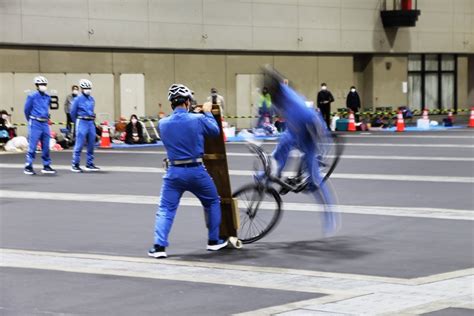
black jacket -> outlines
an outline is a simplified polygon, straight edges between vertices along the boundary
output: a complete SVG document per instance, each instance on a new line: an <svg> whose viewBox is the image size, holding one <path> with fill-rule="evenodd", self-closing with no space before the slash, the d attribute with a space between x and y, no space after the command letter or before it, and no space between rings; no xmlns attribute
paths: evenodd
<svg viewBox="0 0 474 316"><path fill-rule="evenodd" d="M126 127L126 136L125 143L129 144L140 143L144 143L144 137L142 124L139 122L136 123L136 126L139 140L136 143L133 139L133 124L130 122L129 122Z"/></svg>
<svg viewBox="0 0 474 316"><path fill-rule="evenodd" d="M330 103L334 102L334 98L330 91L328 90L322 90L318 92L317 99L317 106L319 107L330 106ZM330 101L327 103L322 103L325 101Z"/></svg>
<svg viewBox="0 0 474 316"><path fill-rule="evenodd" d="M346 103L346 107L352 109L353 111L357 111L361 106L360 98L357 92L357 91L355 92L349 92L347 96Z"/></svg>

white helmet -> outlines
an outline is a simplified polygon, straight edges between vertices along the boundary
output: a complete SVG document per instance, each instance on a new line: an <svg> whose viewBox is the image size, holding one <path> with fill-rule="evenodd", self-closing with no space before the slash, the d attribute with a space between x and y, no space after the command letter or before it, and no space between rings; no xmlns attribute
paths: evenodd
<svg viewBox="0 0 474 316"><path fill-rule="evenodd" d="M34 78L34 84L38 85L41 84L48 84L48 80L44 77L42 76L38 76Z"/></svg>
<svg viewBox="0 0 474 316"><path fill-rule="evenodd" d="M81 79L79 82L79 86L84 89L91 89L92 87L92 82L89 80L85 79Z"/></svg>
<svg viewBox="0 0 474 316"><path fill-rule="evenodd" d="M192 100L192 91L188 88L185 86L181 84L173 84L169 89L168 96L168 100L171 101L179 97L188 98Z"/></svg>

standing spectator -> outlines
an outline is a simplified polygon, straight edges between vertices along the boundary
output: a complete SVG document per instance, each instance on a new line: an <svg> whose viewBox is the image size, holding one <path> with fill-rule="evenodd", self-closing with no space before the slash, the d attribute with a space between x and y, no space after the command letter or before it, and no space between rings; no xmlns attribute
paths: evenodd
<svg viewBox="0 0 474 316"><path fill-rule="evenodd" d="M126 129L126 134L125 143L130 144L141 144L145 143L142 124L138 120L138 119L137 115L133 114L130 118L130 122L127 124Z"/></svg>
<svg viewBox="0 0 474 316"><path fill-rule="evenodd" d="M72 88L72 93L69 95L67 97L64 104L64 109L66 116L67 121L66 125L66 129L67 127L69 133L73 132L74 135L74 133L71 129L72 125L72 121L70 113L71 107L74 100L78 95L79 93L79 88L77 85L73 85Z"/></svg>
<svg viewBox="0 0 474 316"><path fill-rule="evenodd" d="M73 152L73 156L71 170L73 172L79 173L84 170L80 167L80 157L82 149L87 139L87 160L85 170L90 171L100 171L100 169L94 165L94 148L96 140L96 127L94 123L95 119L95 115L94 111L95 105L95 99L91 96L92 82L86 79L81 79L79 83L82 93L82 94L75 99L70 110L71 117L76 123L75 127L76 131L76 140Z"/></svg>
<svg viewBox="0 0 474 316"><path fill-rule="evenodd" d="M347 96L346 103L346 107L350 110L355 113L355 119L357 123L359 120L359 115L358 113L361 106L360 98L357 91L356 90L355 86L352 86Z"/></svg>
<svg viewBox="0 0 474 316"><path fill-rule="evenodd" d="M25 117L28 122L28 142L29 144L26 156L26 162L24 170L24 173L28 175L34 175L36 174L33 168L33 164L35 157L36 148L39 140L41 142L42 150L43 169L40 171L45 174L54 174L57 172L51 166L50 150L49 145L50 141L49 112L51 97L46 93L48 82L46 78L42 76L34 77L34 84L36 85L37 91L29 95L26 100L24 110Z"/></svg>
<svg viewBox="0 0 474 316"><path fill-rule="evenodd" d="M168 245L168 238L182 194L188 191L198 197L206 213L208 236L207 250L216 251L226 247L228 242L219 238L219 229L221 221L221 214L220 199L215 185L201 161L204 154L204 140L205 136L217 137L220 132L218 125L211 112L212 105L209 101L203 105L203 115L187 113L190 106L191 92L187 87L181 84L174 84L169 88L168 99L171 103L173 114L159 121L159 130L168 158L169 166L163 179L160 202L156 215L154 241L154 245L148 252L148 256L159 258L167 258L165 249Z"/></svg>
<svg viewBox="0 0 474 316"><path fill-rule="evenodd" d="M269 119L269 123L272 124L272 99L267 87L263 87L261 96L258 104L259 108L258 107L259 119L257 125L257 127L261 128L264 124L265 122L265 118L268 117Z"/></svg>
<svg viewBox="0 0 474 316"><path fill-rule="evenodd" d="M218 92L216 88L211 88L210 93L212 94L207 98L207 102L212 102L210 103L219 105L221 114L221 116L224 116L224 112L225 102L224 97L218 94Z"/></svg>
<svg viewBox="0 0 474 316"><path fill-rule="evenodd" d="M327 125L328 129L330 129L331 109L331 103L334 102L334 98L332 94L328 89L327 91L327 87L326 83L322 83L321 85L321 89L318 93L317 98L317 105L320 110L323 117Z"/></svg>

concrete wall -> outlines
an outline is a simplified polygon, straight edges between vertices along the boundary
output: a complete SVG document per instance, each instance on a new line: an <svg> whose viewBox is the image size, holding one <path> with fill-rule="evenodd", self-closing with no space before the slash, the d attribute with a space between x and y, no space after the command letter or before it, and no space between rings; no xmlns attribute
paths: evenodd
<svg viewBox="0 0 474 316"><path fill-rule="evenodd" d="M321 82L326 82L336 99L332 109L345 106L345 98L349 88L354 83L353 59L352 55L342 56L315 56L256 54L192 53L179 52L171 53L97 51L89 52L76 50L44 49L26 49L0 48L0 72L30 72L33 78L35 73L113 73L115 82L114 109L116 119L120 114L120 92L119 77L121 73L145 73L145 114L156 116L159 110L158 104L161 103L166 114L171 111L167 99L167 90L172 83L179 82L186 84L195 91L197 100L202 103L208 95L211 87L216 87L226 100L226 115L236 115L236 74L261 74L261 66L268 63L274 65L292 81L293 79L298 91L314 102ZM13 105L21 108L23 104Z"/></svg>
<svg viewBox="0 0 474 316"><path fill-rule="evenodd" d="M380 0L156 0L40 0L1 0L0 5L0 43L38 45L82 46L91 47L118 47L220 50L342 52L453 52L466 53L474 51L474 0L418 0L418 6L422 13L415 28L401 28L397 31L385 31L380 20Z"/></svg>
<svg viewBox="0 0 474 316"><path fill-rule="evenodd" d="M407 104L408 100L408 95L402 92L402 82L408 81L407 68L407 57L400 57L388 56L378 57L372 57L373 69L373 81L372 90L373 92L372 99L368 101L374 106L372 107L389 106L396 107Z"/></svg>

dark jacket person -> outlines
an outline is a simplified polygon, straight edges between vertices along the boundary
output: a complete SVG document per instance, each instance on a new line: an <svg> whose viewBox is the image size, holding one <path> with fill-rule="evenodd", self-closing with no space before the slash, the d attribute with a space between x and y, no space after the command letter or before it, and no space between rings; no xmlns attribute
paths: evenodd
<svg viewBox="0 0 474 316"><path fill-rule="evenodd" d="M125 143L130 144L141 144L145 143L144 137L143 134L143 128L142 124L138 121L138 117L134 114L130 116L130 122L127 124L126 129L126 136Z"/></svg>
<svg viewBox="0 0 474 316"><path fill-rule="evenodd" d="M361 105L360 98L356 89L354 86L352 86L347 96L346 102L346 106L347 108L355 113L357 113L361 107ZM359 115L355 114L355 117L356 121L359 121Z"/></svg>
<svg viewBox="0 0 474 316"><path fill-rule="evenodd" d="M324 83L321 84L321 89L318 93L317 98L317 106L320 110L323 117L329 129L330 127L330 122L331 116L330 118L331 103L334 102L334 98L332 94L328 89L327 91L327 85Z"/></svg>

